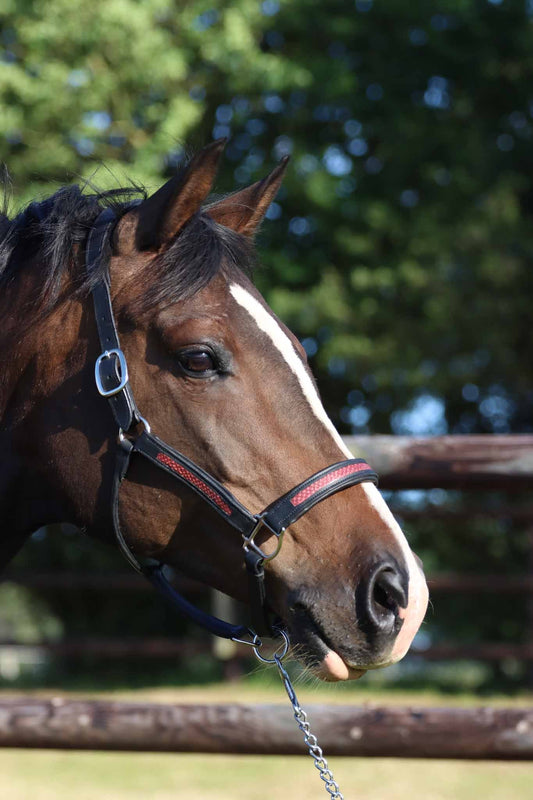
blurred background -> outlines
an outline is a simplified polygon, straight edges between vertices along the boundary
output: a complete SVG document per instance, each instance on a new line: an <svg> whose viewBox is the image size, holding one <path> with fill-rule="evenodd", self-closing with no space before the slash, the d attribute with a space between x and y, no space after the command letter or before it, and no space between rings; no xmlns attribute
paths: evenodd
<svg viewBox="0 0 533 800"><path fill-rule="evenodd" d="M292 157L284 186L270 208L259 239L261 262L255 280L274 309L302 340L328 410L341 432L411 435L532 432L533 387L531 303L533 295L533 5L532 0L323 0L252 0L176 2L169 0L3 0L0 16L0 159L7 166L6 199L10 213L72 181L104 189L142 182L151 191L171 176L184 156L219 136L229 138L216 189L227 193L262 177L287 153ZM223 651L175 616L125 566L119 556L68 528L39 530L0 583L0 686L14 687L60 686L77 688L209 682L246 675L251 665L238 651ZM433 581L433 603L412 655L395 668L367 677L365 686L423 688L449 693L523 692L532 686L533 632L533 506L527 495L435 490L386 493ZM199 587L186 584L192 598L207 606L224 602Z"/></svg>

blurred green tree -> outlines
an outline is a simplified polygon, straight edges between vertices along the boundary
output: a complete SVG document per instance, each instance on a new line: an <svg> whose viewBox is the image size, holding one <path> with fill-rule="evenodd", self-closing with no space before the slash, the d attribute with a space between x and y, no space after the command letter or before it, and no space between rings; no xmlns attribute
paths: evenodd
<svg viewBox="0 0 533 800"><path fill-rule="evenodd" d="M64 182L88 180L100 188L129 184L130 179L153 189L171 174L186 152L221 136L230 137L217 188L228 192L265 174L282 155L292 154L292 165L281 193L271 206L260 240L264 268L256 280L273 306L304 342L330 414L344 432L442 433L531 431L533 394L531 317L533 236L533 3L529 0L442 0L438 3L359 0L245 0L180 3L170 0L93 0L5 0L0 11L0 156L14 177L14 207L51 192ZM493 544L507 532L503 523L483 540L479 524L470 534L478 566L493 569L502 555ZM464 565L466 533L459 543L431 532L440 545L426 554L434 568ZM469 637L476 624L456 609L439 623ZM528 546L525 535L509 546L509 569L520 569ZM485 615L485 633L516 637L494 611Z"/></svg>
<svg viewBox="0 0 533 800"><path fill-rule="evenodd" d="M0 156L13 175L18 203L46 193L67 180L89 179L103 188L135 180L152 188L173 171L186 146L200 146L213 136L228 135L230 140L219 186L226 191L263 175L282 154L293 153L293 167L262 235L266 267L258 280L275 308L304 338L330 412L344 430L403 431L416 423L418 432L531 430L532 376L525 357L532 345L529 318L532 192L531 171L533 40L531 3L450 0L434 4L331 0L318 6L311 0L174 3L167 0L100 0L90 5L62 0L7 2L0 13L2 51L0 65ZM410 403L427 414L401 415Z"/></svg>

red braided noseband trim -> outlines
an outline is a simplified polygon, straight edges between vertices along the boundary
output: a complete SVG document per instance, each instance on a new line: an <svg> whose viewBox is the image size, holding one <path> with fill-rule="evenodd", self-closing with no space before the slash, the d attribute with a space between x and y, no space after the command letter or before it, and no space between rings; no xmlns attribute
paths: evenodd
<svg viewBox="0 0 533 800"><path fill-rule="evenodd" d="M217 492L193 473L170 457L163 453L158 453L157 460L177 474L184 480L192 485L199 491L211 500L215 504L228 516L232 516L232 509Z"/></svg>
<svg viewBox="0 0 533 800"><path fill-rule="evenodd" d="M349 475L364 471L371 471L371 467L367 463L364 462L340 467L318 479L300 491L290 499L291 504L296 507L306 501L319 491L337 481Z"/></svg>

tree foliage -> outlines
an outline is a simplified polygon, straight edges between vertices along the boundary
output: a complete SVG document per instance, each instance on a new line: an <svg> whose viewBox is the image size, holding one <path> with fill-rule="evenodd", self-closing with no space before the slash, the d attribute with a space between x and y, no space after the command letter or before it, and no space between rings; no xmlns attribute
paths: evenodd
<svg viewBox="0 0 533 800"><path fill-rule="evenodd" d="M346 430L408 430L412 418L400 412L411 404L428 412L415 415L422 431L530 430L531 374L526 357L532 345L529 321L531 234L531 82L533 67L531 4L516 1L444 0L438 4L331 0L319 6L311 0L177 3L166 0L109 0L92 3L29 0L3 4L0 75L0 155L12 173L19 203L69 180L87 179L103 187L134 180L153 188L176 167L186 147L201 146L213 136L231 137L218 188L228 190L261 176L282 154L293 154L292 170L263 235L265 269L258 278L274 307L304 337L330 411Z"/></svg>
<svg viewBox="0 0 533 800"><path fill-rule="evenodd" d="M256 279L272 305L304 342L330 412L343 431L417 433L530 431L533 391L530 353L533 348L531 319L533 236L533 3L529 0L410 0L262 0L177 2L170 0L4 0L0 14L0 155L14 179L14 207L55 190L60 183L84 180L103 188L141 181L151 190L171 175L186 152L221 136L230 137L217 189L227 192L263 176L279 158L290 153L293 159L284 187L270 209L260 240L263 264ZM461 547L451 541L448 556L436 547L430 559L435 567L462 563ZM518 540L510 561L519 570L527 545ZM493 568L496 533L486 541L485 563ZM476 556L482 551L477 528L472 534Z"/></svg>

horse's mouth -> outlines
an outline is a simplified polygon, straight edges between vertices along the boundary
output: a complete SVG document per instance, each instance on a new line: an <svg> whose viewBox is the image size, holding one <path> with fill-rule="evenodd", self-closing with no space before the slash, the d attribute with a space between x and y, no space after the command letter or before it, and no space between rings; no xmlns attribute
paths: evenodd
<svg viewBox="0 0 533 800"><path fill-rule="evenodd" d="M344 680L356 680L366 673L366 669L351 666L344 660L331 643L326 633L308 610L303 608L298 608L295 612L291 621L290 632L294 655L317 677L325 681L334 682Z"/></svg>

